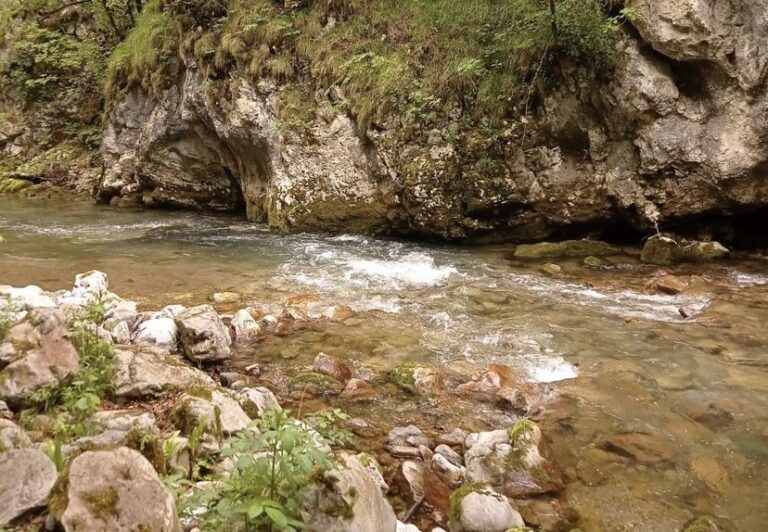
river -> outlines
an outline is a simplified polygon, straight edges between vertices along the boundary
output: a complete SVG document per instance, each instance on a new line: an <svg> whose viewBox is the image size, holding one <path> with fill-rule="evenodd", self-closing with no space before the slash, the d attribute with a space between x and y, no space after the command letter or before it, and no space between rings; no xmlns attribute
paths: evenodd
<svg viewBox="0 0 768 532"><path fill-rule="evenodd" d="M641 264L633 254L613 258L614 266L602 269L585 268L577 260L559 261L564 274L556 279L539 272L540 263L512 261L509 246L474 248L420 244L361 236L276 235L263 226L230 217L180 212L115 210L82 202L27 200L0 197L0 284L36 284L50 291L70 286L75 274L96 268L108 273L112 290L151 309L173 303L198 304L220 291L238 291L247 303L274 304L298 294L316 294L325 301L352 306L359 314L351 323L316 325L237 353L241 364L256 361L306 365L318 351L352 358L379 370L410 360L447 365L458 360L509 364L542 388L551 399L538 416L568 481L563 497L581 514L581 530L676 530L694 516L704 513L716 516L735 530L762 531L768 522L768 274L768 261L736 260L666 269L689 280L692 287L678 296L659 294L646 285L659 268ZM471 428L505 417L506 413L473 413L472 407L447 409L432 405L413 405L394 397L378 399L374 408L400 423L463 424ZM634 457L618 455L610 442L617 437L633 438Z"/></svg>

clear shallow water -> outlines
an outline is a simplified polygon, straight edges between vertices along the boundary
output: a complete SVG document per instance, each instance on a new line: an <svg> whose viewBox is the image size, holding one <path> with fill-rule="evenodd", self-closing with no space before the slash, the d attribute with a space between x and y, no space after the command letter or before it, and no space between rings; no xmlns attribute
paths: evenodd
<svg viewBox="0 0 768 532"><path fill-rule="evenodd" d="M0 233L7 239L0 247L0 284L37 284L50 290L70 286L75 273L97 268L109 273L113 291L138 300L148 309L172 303L203 303L213 292L233 290L245 295L243 304L279 302L293 295L313 293L330 303L348 304L362 313L352 324L318 324L269 341L240 356L262 361L287 360L292 364L309 363L318 350L355 359L382 370L404 360L500 362L519 368L531 381L543 383L557 398L540 418L569 480L565 496L583 517L583 530L675 530L692 517L705 512L721 518L734 530L764 530L768 515L768 343L768 267L759 261L676 268L675 274L692 277L694 288L678 297L651 293L645 285L657 269L639 264L630 257L618 258L616 266L606 270L586 270L576 262L563 262L564 278L555 280L537 272L537 264L510 262L507 247L472 249L423 245L355 236L274 235L262 227L233 218L174 212L125 212L78 203L27 201L0 197ZM654 446L664 449L664 461L639 464L603 450L607 440L625 432L652 434ZM394 419L408 421L412 407L382 400ZM684 320L679 311L682 306L695 318Z"/></svg>

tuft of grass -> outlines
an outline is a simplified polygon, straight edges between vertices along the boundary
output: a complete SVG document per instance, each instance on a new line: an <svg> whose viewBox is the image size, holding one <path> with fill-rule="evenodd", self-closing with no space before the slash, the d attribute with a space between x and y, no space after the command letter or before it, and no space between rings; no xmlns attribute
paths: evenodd
<svg viewBox="0 0 768 532"><path fill-rule="evenodd" d="M162 10L158 0L153 0L146 4L135 26L126 39L117 46L109 58L105 90L108 98L113 97L119 91L139 87L152 94L157 94L169 86L180 69L178 50L181 39L181 33L179 25L170 14Z"/></svg>
<svg viewBox="0 0 768 532"><path fill-rule="evenodd" d="M548 1L536 0L315 0L293 10L271 0L150 0L128 39L115 50L110 60L106 90L109 98L119 90L138 85L149 91L158 91L171 82L181 66L179 54L191 53L212 77L220 78L235 71L255 81L266 76L282 83L300 87L306 95L334 88L342 101L336 102L355 116L361 130L395 115L401 115L418 124L459 107L472 122L499 127L503 120L516 117L527 107L536 82L543 81L561 58L601 67L610 67L617 29L623 19L609 16L614 4L606 0L555 0L554 19ZM307 118L300 113L291 117L280 117L287 125Z"/></svg>

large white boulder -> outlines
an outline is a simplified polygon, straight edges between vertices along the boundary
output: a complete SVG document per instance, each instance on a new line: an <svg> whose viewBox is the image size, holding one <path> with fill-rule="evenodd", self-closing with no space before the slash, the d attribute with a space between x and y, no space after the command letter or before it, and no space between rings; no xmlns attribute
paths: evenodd
<svg viewBox="0 0 768 532"><path fill-rule="evenodd" d="M60 519L67 532L90 530L117 531L140 530L163 532L180 532L181 528L177 514L174 499L150 463L137 451L123 447L114 450L88 451L76 457L72 462L61 493L52 504L53 513L61 512Z"/></svg>
<svg viewBox="0 0 768 532"><path fill-rule="evenodd" d="M150 347L140 347L136 346L129 349L117 349L114 356L115 374L113 381L116 395L121 398L134 399L158 395L167 391L177 390L181 391L195 385L214 386L214 382L206 373L188 365L182 360L166 350Z"/></svg>
<svg viewBox="0 0 768 532"><path fill-rule="evenodd" d="M211 305L201 305L189 309L176 316L175 322L179 330L184 353L186 357L195 362L214 362L228 359L231 355L231 337L228 329Z"/></svg>
<svg viewBox="0 0 768 532"><path fill-rule="evenodd" d="M34 449L19 449L0 453L0 528L30 509L41 507L46 504L50 493L57 479L57 471L53 463L42 451Z"/></svg>

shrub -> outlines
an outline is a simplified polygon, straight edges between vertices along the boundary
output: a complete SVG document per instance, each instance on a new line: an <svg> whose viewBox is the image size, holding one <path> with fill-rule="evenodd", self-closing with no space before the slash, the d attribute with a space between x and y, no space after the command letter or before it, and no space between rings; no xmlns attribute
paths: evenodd
<svg viewBox="0 0 768 532"><path fill-rule="evenodd" d="M284 410L277 408L266 411L260 419L253 422L253 427L259 431L245 430L231 439L221 454L234 460L235 470L216 494L208 493L201 497L213 507L205 516L211 529L233 528L236 524L245 524L245 530L270 530L274 527L279 530L293 531L303 527L300 516L300 509L310 482L315 475L332 466L332 462L329 456L317 449L314 437Z"/></svg>
<svg viewBox="0 0 768 532"><path fill-rule="evenodd" d="M58 438L67 438L74 435L79 436L88 432L85 422L101 404L102 399L112 393L112 378L114 374L113 358L114 350L111 344L101 339L95 329L102 324L104 312L102 300L98 298L95 302L85 308L80 319L74 321L70 327L70 338L78 351L80 369L71 381L65 384L36 391L30 398L33 403L37 404L39 410L55 413L59 417Z"/></svg>

